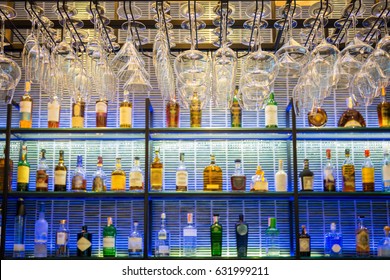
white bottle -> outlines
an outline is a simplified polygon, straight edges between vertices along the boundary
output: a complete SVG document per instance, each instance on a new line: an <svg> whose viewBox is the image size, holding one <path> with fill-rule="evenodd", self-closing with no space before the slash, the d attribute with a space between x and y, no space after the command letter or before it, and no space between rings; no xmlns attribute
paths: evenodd
<svg viewBox="0 0 390 280"><path fill-rule="evenodd" d="M281 191L279 192L286 191L287 191L287 175L285 171L283 169L283 160L279 160L279 169L277 173L275 175L275 191Z"/></svg>

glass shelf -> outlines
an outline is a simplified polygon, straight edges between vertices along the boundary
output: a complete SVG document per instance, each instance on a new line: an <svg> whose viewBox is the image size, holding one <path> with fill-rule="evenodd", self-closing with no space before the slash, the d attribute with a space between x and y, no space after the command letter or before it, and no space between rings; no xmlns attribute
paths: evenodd
<svg viewBox="0 0 390 280"><path fill-rule="evenodd" d="M132 192L128 191L124 192L113 192L109 191L105 192L50 192L33 192L35 191L27 192L16 192L15 191L8 193L8 198L21 198L48 199L54 198L65 199L93 199L97 198L112 199L124 198L137 199L144 199L144 193L140 192Z"/></svg>
<svg viewBox="0 0 390 280"><path fill-rule="evenodd" d="M5 141L6 137L6 129L4 128L0 128L0 139L1 141Z"/></svg>
<svg viewBox="0 0 390 280"><path fill-rule="evenodd" d="M390 199L390 192L303 192L305 193L301 192L297 195L301 199Z"/></svg>
<svg viewBox="0 0 390 280"><path fill-rule="evenodd" d="M149 192L149 196L151 200L179 200L177 199L186 200L215 200L238 199L243 199L262 200L267 199L276 200L274 199L288 200L293 199L293 192L235 192L221 191L215 192L197 191L177 192L173 191L171 192Z"/></svg>
<svg viewBox="0 0 390 280"><path fill-rule="evenodd" d="M297 128L297 140L328 140L349 141L353 140L357 141L374 140L380 141L381 140L390 140L390 128L366 128L358 127L356 128Z"/></svg>

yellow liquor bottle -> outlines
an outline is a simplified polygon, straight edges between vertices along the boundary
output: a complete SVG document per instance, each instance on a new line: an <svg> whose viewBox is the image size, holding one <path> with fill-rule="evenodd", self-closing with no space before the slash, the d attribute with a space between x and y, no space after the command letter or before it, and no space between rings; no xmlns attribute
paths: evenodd
<svg viewBox="0 0 390 280"><path fill-rule="evenodd" d="M116 169L112 172L111 177L111 190L114 191L126 191L126 174L123 169L122 171L121 164L121 158L116 158Z"/></svg>
<svg viewBox="0 0 390 280"><path fill-rule="evenodd" d="M190 107L190 126L193 127L201 127L202 112L201 107L201 102L199 99L197 92L194 92L191 100Z"/></svg>
<svg viewBox="0 0 390 280"><path fill-rule="evenodd" d="M210 157L210 165L206 166L203 172L204 190L205 191L222 191L222 181L223 183L222 176L223 173L222 170L219 166L216 165L215 156L216 155L211 154Z"/></svg>
<svg viewBox="0 0 390 280"><path fill-rule="evenodd" d="M155 156L152 164L151 165L150 180L151 190L156 191L162 191L163 187L163 165L160 161L159 155L160 151L159 147L156 147L155 152Z"/></svg>
<svg viewBox="0 0 390 280"><path fill-rule="evenodd" d="M32 126L32 118L33 100L29 93L31 89L31 85L30 82L26 82L25 87L25 92L23 96L22 96L19 104L20 110L20 116L19 127L22 128L31 128Z"/></svg>

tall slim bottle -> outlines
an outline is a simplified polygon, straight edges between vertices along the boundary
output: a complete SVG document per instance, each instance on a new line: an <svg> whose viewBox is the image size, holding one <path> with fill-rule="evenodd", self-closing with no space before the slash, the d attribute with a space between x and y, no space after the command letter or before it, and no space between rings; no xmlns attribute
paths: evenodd
<svg viewBox="0 0 390 280"><path fill-rule="evenodd" d="M106 191L106 176L104 171L103 170L103 158L100 156L98 156L97 169L94 174L93 178L92 191L97 192L102 192Z"/></svg>
<svg viewBox="0 0 390 280"><path fill-rule="evenodd" d="M72 179L72 191L81 192L85 192L86 190L86 183L87 185L86 178L86 173L83 167L82 157L83 156L79 155L77 157L77 166L74 172Z"/></svg>
<svg viewBox="0 0 390 280"><path fill-rule="evenodd" d="M32 120L33 100L31 96L30 97L31 86L30 82L26 81L25 86L25 92L23 96L22 96L19 104L20 110L20 116L19 127L22 128L31 128L32 126Z"/></svg>
<svg viewBox="0 0 390 280"><path fill-rule="evenodd" d="M327 148L326 153L327 161L323 171L323 184L324 192L332 192L336 191L336 184L334 171L335 169L331 161L331 150Z"/></svg>
<svg viewBox="0 0 390 280"><path fill-rule="evenodd" d="M101 99L96 102L95 110L96 108L96 127L107 127L107 119L108 105L108 101L103 99Z"/></svg>
<svg viewBox="0 0 390 280"><path fill-rule="evenodd" d="M283 169L283 160L279 160L279 169L277 173L275 175L275 191L280 192L278 191L283 192L287 191L287 183L288 177L287 179L287 174Z"/></svg>
<svg viewBox="0 0 390 280"><path fill-rule="evenodd" d="M156 246L155 251L155 255L156 257L160 257L169 256L170 254L170 233L166 228L166 217L165 213L161 213L161 224L160 229L157 234Z"/></svg>
<svg viewBox="0 0 390 280"><path fill-rule="evenodd" d="M67 168L64 163L64 152L65 151L61 150L59 152L59 161L56 167L55 166L54 177L54 191L61 191L63 192L67 190Z"/></svg>
<svg viewBox="0 0 390 280"><path fill-rule="evenodd" d="M140 167L140 158L138 157L134 157L134 164L130 171L129 178L130 191L144 191L144 176L143 172Z"/></svg>
<svg viewBox="0 0 390 280"><path fill-rule="evenodd" d="M14 236L13 257L16 258L24 258L25 256L25 232L26 218L25 220L26 211L23 198L19 198L17 202L17 211L14 222Z"/></svg>
<svg viewBox="0 0 390 280"><path fill-rule="evenodd" d="M37 170L36 181L36 191L40 192L44 192L48 191L48 186L49 176L47 172L48 168L48 166L46 162L46 156L45 158L46 150L44 149L41 150L41 155Z"/></svg>
<svg viewBox="0 0 390 280"><path fill-rule="evenodd" d="M86 225L84 225L83 227L82 225L82 230L77 235L77 256L82 257L90 257L92 254L92 233L89 233Z"/></svg>
<svg viewBox="0 0 390 280"><path fill-rule="evenodd" d="M375 174L373 165L370 158L370 152L369 150L365 150L365 158L362 167L362 179L363 191L366 192L374 192L375 190L375 185L374 174Z"/></svg>
<svg viewBox="0 0 390 280"><path fill-rule="evenodd" d="M213 223L210 227L211 247L211 255L214 256L221 256L222 254L222 236L223 230L222 226L219 222L219 214L214 214L213 217Z"/></svg>
<svg viewBox="0 0 390 280"><path fill-rule="evenodd" d="M81 97L78 97L76 101L72 104L72 128L84 128L85 107L85 103Z"/></svg>
<svg viewBox="0 0 390 280"><path fill-rule="evenodd" d="M59 228L56 232L56 257L69 257L69 231L67 227L66 220L60 220L60 224Z"/></svg>
<svg viewBox="0 0 390 280"><path fill-rule="evenodd" d="M266 256L276 257L280 255L279 231L276 227L276 218L272 217L268 217L268 227L265 233L266 237Z"/></svg>
<svg viewBox="0 0 390 280"><path fill-rule="evenodd" d="M274 94L272 91L267 101L267 103L265 109L265 127L268 128L277 128L278 126L278 120L277 103L274 99Z"/></svg>
<svg viewBox="0 0 390 280"><path fill-rule="evenodd" d="M187 213L187 226L183 228L183 255L187 257L196 256L197 244L197 230L194 224L193 219L193 213Z"/></svg>
<svg viewBox="0 0 390 280"><path fill-rule="evenodd" d="M356 231L356 255L362 257L368 257L370 254L370 248L369 233L368 229L364 226L363 222L364 220L364 216L358 216L358 227Z"/></svg>
<svg viewBox="0 0 390 280"><path fill-rule="evenodd" d="M178 167L176 171L176 191L187 191L188 187L188 172L184 162L184 153L180 153L180 162Z"/></svg>
<svg viewBox="0 0 390 280"><path fill-rule="evenodd" d="M345 159L342 168L342 191L345 192L355 192L355 167L350 157L350 151L349 149L345 149Z"/></svg>
<svg viewBox="0 0 390 280"><path fill-rule="evenodd" d="M129 100L129 95L127 91L127 95L125 92L123 102L121 102L120 107L120 127L123 128L131 128L132 126L132 104Z"/></svg>
<svg viewBox="0 0 390 280"><path fill-rule="evenodd" d="M5 147L4 149L4 157L2 158L0 158L0 191L3 191L4 181L5 178L4 177L6 161L5 160ZM13 174L12 176L13 170L13 162L10 158L8 164L9 164L8 179L8 190L9 192L12 191L12 182Z"/></svg>
<svg viewBox="0 0 390 280"><path fill-rule="evenodd" d="M249 230L248 225L244 220L244 215L240 214L239 217L239 221L236 223L235 228L237 256L238 257L247 257L248 238Z"/></svg>
<svg viewBox="0 0 390 280"><path fill-rule="evenodd" d="M51 96L49 101L48 104L48 128L59 128L60 122L60 111L61 107L57 96Z"/></svg>
<svg viewBox="0 0 390 280"><path fill-rule="evenodd" d="M166 127L179 127L179 123L180 119L179 117L180 113L180 108L179 104L176 100L172 99L173 100L168 101L166 105Z"/></svg>
<svg viewBox="0 0 390 280"><path fill-rule="evenodd" d="M386 92L384 87L382 88L381 97L381 102L378 104L377 109L378 119L379 127L390 127L390 102L386 101Z"/></svg>
<svg viewBox="0 0 390 280"><path fill-rule="evenodd" d="M160 161L159 155L160 151L160 147L156 147L155 151L155 155L153 163L151 164L150 175L150 180L151 190L156 191L162 191L163 189L163 165Z"/></svg>
<svg viewBox="0 0 390 280"><path fill-rule="evenodd" d="M121 158L116 158L116 169L112 172L111 177L111 191L126 191L126 174L122 168L121 167Z"/></svg>
<svg viewBox="0 0 390 280"><path fill-rule="evenodd" d="M382 172L383 190L385 192L390 192L390 161L389 150L387 147L384 151L384 157L382 167Z"/></svg>
<svg viewBox="0 0 390 280"><path fill-rule="evenodd" d="M309 234L307 232L306 226L304 225L302 225L302 229L300 234L299 236L299 240L300 256L302 256L309 257L311 254L311 238Z"/></svg>
<svg viewBox="0 0 390 280"><path fill-rule="evenodd" d="M48 223L45 218L45 205L42 201L39 206L39 218L35 223L35 230L34 251L34 257L37 258L46 258L47 256L47 251L48 229Z"/></svg>
<svg viewBox="0 0 390 280"><path fill-rule="evenodd" d="M133 226L133 230L129 236L128 241L128 251L129 257L142 257L143 255L143 239L141 234L138 230L138 225L139 225L138 221L134 221Z"/></svg>
<svg viewBox="0 0 390 280"><path fill-rule="evenodd" d="M117 232L115 227L113 225L112 217L108 217L107 220L107 226L104 227L103 232L103 257L116 257L116 236Z"/></svg>
<svg viewBox="0 0 390 280"><path fill-rule="evenodd" d="M21 159L18 164L17 185L17 191L28 191L29 187L30 171L30 165L28 161L27 160L27 146L23 144L22 149Z"/></svg>
<svg viewBox="0 0 390 280"><path fill-rule="evenodd" d="M201 105L201 101L199 99L197 92L194 92L192 98L191 97L190 110L190 127L201 127L202 113Z"/></svg>
<svg viewBox="0 0 390 280"><path fill-rule="evenodd" d="M231 123L231 127L242 127L242 110L239 99L239 93L238 86L236 86L236 87L233 98L231 104L230 109Z"/></svg>

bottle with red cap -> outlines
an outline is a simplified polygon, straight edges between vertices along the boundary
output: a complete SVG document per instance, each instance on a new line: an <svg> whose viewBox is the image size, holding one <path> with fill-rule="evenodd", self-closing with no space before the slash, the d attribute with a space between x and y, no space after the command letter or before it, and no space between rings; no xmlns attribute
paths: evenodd
<svg viewBox="0 0 390 280"><path fill-rule="evenodd" d="M323 184L325 193L326 192L331 191L336 191L336 183L334 173L334 167L331 161L331 150L327 148L326 153L327 161L325 167L324 166L323 180L324 184Z"/></svg>
<svg viewBox="0 0 390 280"><path fill-rule="evenodd" d="M363 191L366 192L371 192L375 191L374 168L370 158L370 152L367 148L365 151L365 158L362 167L362 179Z"/></svg>

